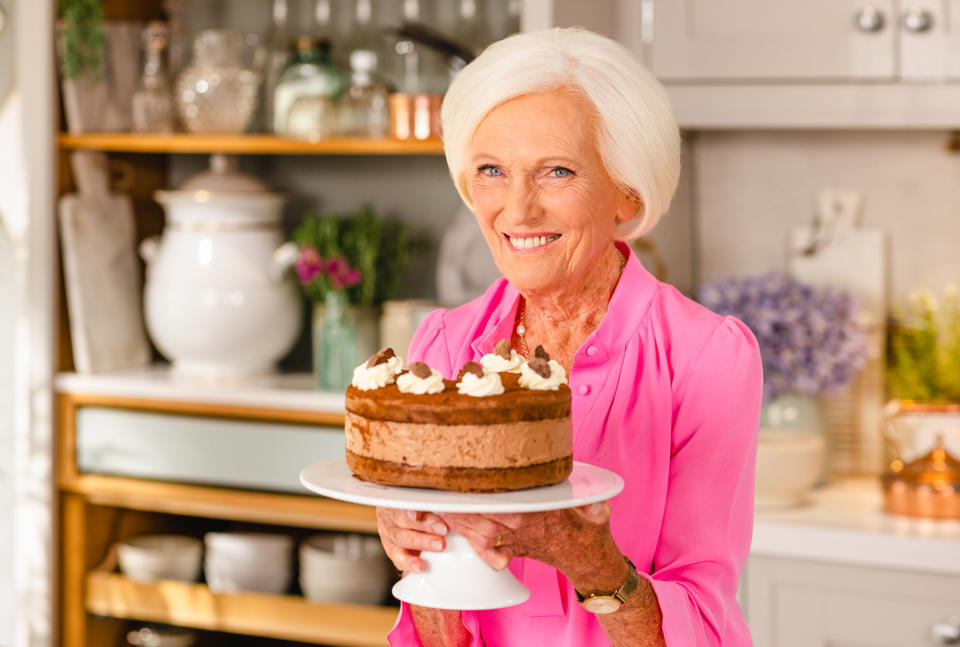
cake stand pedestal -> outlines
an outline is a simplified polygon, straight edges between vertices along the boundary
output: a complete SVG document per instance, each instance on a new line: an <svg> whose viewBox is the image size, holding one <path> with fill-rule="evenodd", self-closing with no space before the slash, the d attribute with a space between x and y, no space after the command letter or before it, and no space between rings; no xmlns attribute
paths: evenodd
<svg viewBox="0 0 960 647"><path fill-rule="evenodd" d="M584 463L575 462L569 480L556 485L502 493L472 494L421 488L386 486L361 480L352 475L344 457L317 463L301 471L300 481L309 491L332 498L364 505L419 511L496 514L538 512L576 507L610 499L623 490L623 480L613 472ZM507 570L497 571L482 561L462 535L451 532L446 535L446 549L441 552L424 551L421 556L426 565L425 572L408 574L392 588L397 599L416 605L443 609L478 610L508 607L527 601L531 592Z"/></svg>

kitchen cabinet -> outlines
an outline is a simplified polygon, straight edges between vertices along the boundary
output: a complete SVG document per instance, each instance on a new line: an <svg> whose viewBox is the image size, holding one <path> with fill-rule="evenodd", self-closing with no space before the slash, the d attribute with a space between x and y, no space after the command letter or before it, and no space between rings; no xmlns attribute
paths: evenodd
<svg viewBox="0 0 960 647"><path fill-rule="evenodd" d="M642 26L645 57L652 70L666 85L683 128L831 127L956 128L960 123L960 0L811 0L803 3L786 0L686 0L682 2L645 0L647 24Z"/></svg>
<svg viewBox="0 0 960 647"><path fill-rule="evenodd" d="M348 647L382 646L398 612L395 607L311 602L297 595L269 595L258 593L214 593L205 584L172 581L136 582L116 572L116 543L139 533L169 532L199 535L206 531L252 524L299 537L320 530L376 533L374 509L299 493L293 482L299 469L343 449L328 438L339 433L342 445L343 396L316 393L309 375L276 377L257 384L238 385L227 394L213 385L172 380L164 368L94 376L63 374L57 380L58 485L61 509L60 548L61 634L64 647L118 644L127 620L162 622L198 629ZM272 469L271 465L256 466L250 450L258 451L264 463L271 463L278 447L291 442L301 450L290 457L293 472L281 480L245 473L246 483L235 482L245 460L248 473ZM148 460L137 444L149 447L151 469L118 469L111 459L135 454ZM149 432L163 416L168 419L169 438ZM207 437L208 445L183 443L182 433ZM203 463L238 466L229 476L217 469L203 469ZM189 461L173 464L172 452L197 452ZM117 433L122 428L135 436L132 446ZM91 444L90 433L103 435Z"/></svg>
<svg viewBox="0 0 960 647"><path fill-rule="evenodd" d="M684 2L657 2L653 24L652 71L665 82L714 80L731 81L877 81L960 80L960 14L960 3L955 0L812 0L800 3L784 0L740 0L736 1L688 0Z"/></svg>
<svg viewBox="0 0 960 647"><path fill-rule="evenodd" d="M952 630L960 633L960 577L931 573L847 566L798 560L752 557L746 571L745 590L745 609L755 644L770 647L919 647L956 644L947 638Z"/></svg>
<svg viewBox="0 0 960 647"><path fill-rule="evenodd" d="M741 604L756 645L767 647L924 647L960 643L960 521L923 519L885 514L882 509L882 493L877 479L852 479L831 484L814 492L807 506L780 510L757 510L750 557L741 578ZM957 640L949 643L949 636L955 632Z"/></svg>

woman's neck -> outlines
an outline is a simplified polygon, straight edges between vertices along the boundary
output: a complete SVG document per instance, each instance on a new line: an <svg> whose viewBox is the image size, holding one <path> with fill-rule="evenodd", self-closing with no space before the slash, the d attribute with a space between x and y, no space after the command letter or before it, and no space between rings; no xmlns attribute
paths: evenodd
<svg viewBox="0 0 960 647"><path fill-rule="evenodd" d="M572 365L573 356L586 339L601 323L621 273L620 253L612 247L582 279L564 287L561 291L539 292L520 292L525 301L524 324L525 329L524 340L531 351L540 343L569 372Z"/></svg>

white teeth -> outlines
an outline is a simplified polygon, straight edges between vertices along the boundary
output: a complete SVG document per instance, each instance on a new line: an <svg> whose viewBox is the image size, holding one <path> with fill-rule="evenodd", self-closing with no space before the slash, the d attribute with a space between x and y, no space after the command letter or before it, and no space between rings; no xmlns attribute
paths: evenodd
<svg viewBox="0 0 960 647"><path fill-rule="evenodd" d="M517 249L531 249L543 246L549 242L553 242L559 236L554 235L550 236L515 237L508 237L512 246Z"/></svg>

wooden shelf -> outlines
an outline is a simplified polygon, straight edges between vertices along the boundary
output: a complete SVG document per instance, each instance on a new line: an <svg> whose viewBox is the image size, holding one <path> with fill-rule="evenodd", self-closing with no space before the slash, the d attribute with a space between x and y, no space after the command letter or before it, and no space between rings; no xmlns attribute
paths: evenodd
<svg viewBox="0 0 960 647"><path fill-rule="evenodd" d="M387 644L386 635L394 624L398 610L392 607L313 603L299 596L280 596L256 593L214 593L204 585L177 581L137 582L113 573L93 571L86 578L86 611L101 616L159 622L198 629L348 647L379 647Z"/></svg>
<svg viewBox="0 0 960 647"><path fill-rule="evenodd" d="M289 494L257 492L97 475L82 474L62 481L61 486L64 491L82 495L90 504L170 514L309 528L372 533L377 533L375 508L348 503L311 495L298 496Z"/></svg>
<svg viewBox="0 0 960 647"><path fill-rule="evenodd" d="M290 155L437 155L443 153L442 141L438 139L424 140L375 140L360 138L340 138L310 142L263 134L219 135L215 134L201 135L180 133L168 135L129 133L96 133L74 134L60 133L58 140L60 148L138 153L179 153L208 154L212 153Z"/></svg>

